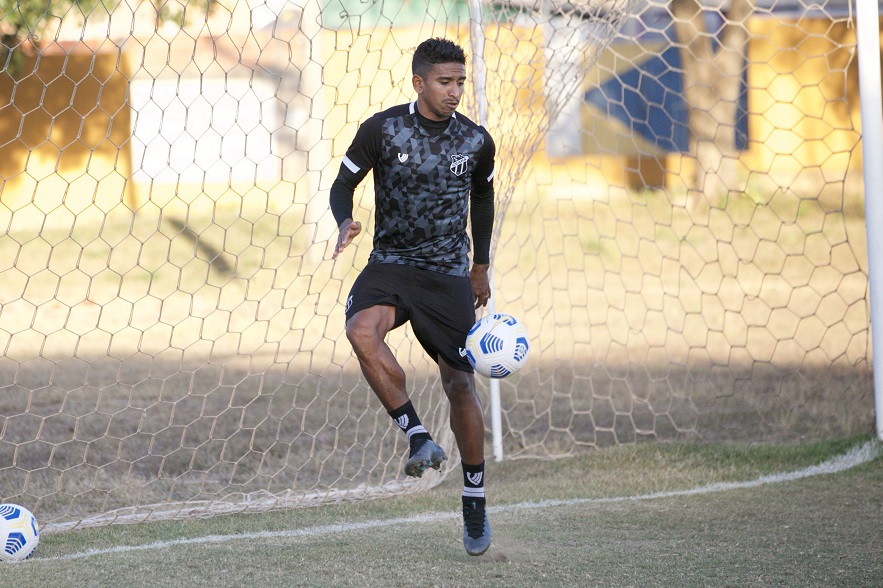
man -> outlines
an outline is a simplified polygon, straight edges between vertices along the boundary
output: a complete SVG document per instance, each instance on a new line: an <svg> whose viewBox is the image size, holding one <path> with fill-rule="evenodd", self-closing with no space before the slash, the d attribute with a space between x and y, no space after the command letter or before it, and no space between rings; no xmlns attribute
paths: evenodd
<svg viewBox="0 0 883 588"><path fill-rule="evenodd" d="M464 478L463 503L464 545L469 555L481 555L489 548L491 536L484 492L484 427L481 403L476 393L472 367L460 352L475 318L475 311L489 300L489 253L494 214L493 187L495 144L486 130L455 111L463 94L466 77L464 50L449 40L437 38L424 41L416 49L412 63L412 82L418 100L377 113L360 126L331 189L330 205L340 231L333 259L362 231L361 223L352 219L354 189L373 168L375 188L375 234L369 262L355 282L346 302L346 332L368 383L395 422L407 435L411 449L404 470L406 475L420 477L427 468L438 469L447 456L423 426L407 394L404 371L385 342L387 333L409 321L422 347L438 365L442 385L451 405L450 425L460 451ZM470 239L467 233L467 215L470 220L475 263L469 268Z"/></svg>

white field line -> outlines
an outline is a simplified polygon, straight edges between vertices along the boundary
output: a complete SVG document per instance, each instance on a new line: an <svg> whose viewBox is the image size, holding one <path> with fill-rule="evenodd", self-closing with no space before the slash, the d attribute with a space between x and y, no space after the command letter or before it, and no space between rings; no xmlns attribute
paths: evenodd
<svg viewBox="0 0 883 588"><path fill-rule="evenodd" d="M748 489L770 484L792 481L815 476L841 472L871 461L881 454L883 447L876 441L869 441L825 462L799 470L760 477L750 481L717 483L685 490L666 491L633 496L560 500L550 500L489 507L490 513L501 513L588 504L599 504L651 500L670 497L699 495L738 489ZM88 550L61 556L28 560L32 563L82 559L96 556L165 549L178 546L280 538L307 538L410 524L435 522L459 517L459 513L448 512L444 513L431 513L401 518L316 526L302 529L206 536L157 542L141 545Z"/></svg>

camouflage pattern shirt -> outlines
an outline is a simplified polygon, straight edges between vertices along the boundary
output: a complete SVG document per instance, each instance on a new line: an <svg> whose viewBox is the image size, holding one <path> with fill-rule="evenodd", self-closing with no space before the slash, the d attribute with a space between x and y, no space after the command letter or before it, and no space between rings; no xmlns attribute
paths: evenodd
<svg viewBox="0 0 883 588"><path fill-rule="evenodd" d="M493 220L493 184L495 144L485 129L457 112L447 121L432 121L421 116L415 102L396 106L374 115L360 126L352 144L347 151L331 193L331 207L338 224L352 217L353 191L373 168L375 199L375 227L372 252L368 262L405 264L453 275L468 276L470 241L467 230L471 199L472 236L475 241L475 263L489 263L489 249Z"/></svg>

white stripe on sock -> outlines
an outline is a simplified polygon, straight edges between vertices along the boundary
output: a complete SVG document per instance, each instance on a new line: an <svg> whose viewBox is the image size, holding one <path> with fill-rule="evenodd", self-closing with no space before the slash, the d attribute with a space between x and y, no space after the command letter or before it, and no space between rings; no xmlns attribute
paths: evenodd
<svg viewBox="0 0 883 588"><path fill-rule="evenodd" d="M406 430L407 437L409 441L414 434L419 433L427 433L427 430L421 425L413 427L407 431Z"/></svg>
<svg viewBox="0 0 883 588"><path fill-rule="evenodd" d="M485 492L483 487L479 488L469 487L464 486L463 491L463 496L474 498L477 497L485 497Z"/></svg>

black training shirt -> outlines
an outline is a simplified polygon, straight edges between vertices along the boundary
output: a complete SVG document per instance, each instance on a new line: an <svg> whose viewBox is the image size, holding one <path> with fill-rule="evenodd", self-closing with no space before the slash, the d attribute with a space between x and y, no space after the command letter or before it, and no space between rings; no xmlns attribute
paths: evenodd
<svg viewBox="0 0 883 588"><path fill-rule="evenodd" d="M331 190L331 208L338 225L352 216L353 191L373 168L375 191L375 232L372 252L368 261L405 264L453 275L468 276L470 241L466 230L468 213L472 221L472 234L475 244L474 261L478 264L488 264L493 220L493 184L495 145L487 130L457 112L446 122L431 121L421 116L415 102L396 106L374 115L362 124L346 154Z"/></svg>

